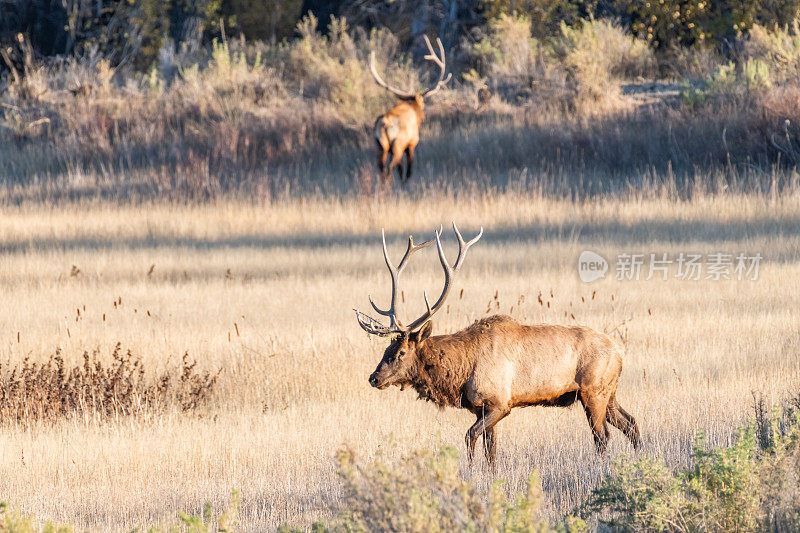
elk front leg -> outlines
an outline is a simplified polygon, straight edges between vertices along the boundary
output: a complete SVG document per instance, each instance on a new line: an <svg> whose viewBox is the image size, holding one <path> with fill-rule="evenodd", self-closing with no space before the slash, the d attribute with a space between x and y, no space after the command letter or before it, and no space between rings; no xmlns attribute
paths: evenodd
<svg viewBox="0 0 800 533"><path fill-rule="evenodd" d="M492 434L491 438L492 450L495 446L495 441L494 426L503 418L508 415L509 409L491 408L487 407L477 415L477 421L468 431L465 437L469 464L472 465L474 458L474 450L477 439L483 434L486 440L486 437L491 429Z"/></svg>

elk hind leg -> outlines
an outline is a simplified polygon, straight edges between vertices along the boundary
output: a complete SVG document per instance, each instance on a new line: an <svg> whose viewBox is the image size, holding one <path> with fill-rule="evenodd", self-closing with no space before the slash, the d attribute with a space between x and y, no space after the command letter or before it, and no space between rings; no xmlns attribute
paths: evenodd
<svg viewBox="0 0 800 533"><path fill-rule="evenodd" d="M378 153L377 157L378 165L379 170L383 177L385 174L385 170L386 162L388 154L388 150L385 150L382 145L378 142Z"/></svg>
<svg viewBox="0 0 800 533"><path fill-rule="evenodd" d="M484 454L487 462L493 470L496 462L497 448L497 427L496 425L486 430L483 434L483 438Z"/></svg>
<svg viewBox="0 0 800 533"><path fill-rule="evenodd" d="M404 151L400 151L399 155L394 155L396 163L396 168L398 176L398 180L399 180L401 184L404 183L403 176L403 157ZM409 163L406 159L406 165Z"/></svg>
<svg viewBox="0 0 800 533"><path fill-rule="evenodd" d="M624 433L633 445L634 449L638 449L641 443L639 430L636 420L622 408L616 399L615 394L612 394L608 404L606 415L606 420L612 425Z"/></svg>
<svg viewBox="0 0 800 533"><path fill-rule="evenodd" d="M486 436L491 432L490 442L492 450L496 450L496 434L493 427L503 418L508 415L509 409L490 408L488 407L477 415L477 420L466 434L465 438L468 456L469 464L472 465L474 458L474 450L477 439L484 434L484 445L487 446ZM492 464L494 459L492 458Z"/></svg>
<svg viewBox="0 0 800 533"><path fill-rule="evenodd" d="M610 434L606 422L606 415L608 399L599 394L581 392L581 398L590 427L592 431L597 452L601 455L605 454Z"/></svg>
<svg viewBox="0 0 800 533"><path fill-rule="evenodd" d="M405 149L406 162L405 183L409 180L411 176L413 162L415 154L415 146L410 145Z"/></svg>
<svg viewBox="0 0 800 533"><path fill-rule="evenodd" d="M399 175L400 180L402 181L402 160L403 152L401 149L398 154L397 148L393 145L390 153L391 155L391 159L388 165L385 170L385 176L390 179L392 172L396 167Z"/></svg>

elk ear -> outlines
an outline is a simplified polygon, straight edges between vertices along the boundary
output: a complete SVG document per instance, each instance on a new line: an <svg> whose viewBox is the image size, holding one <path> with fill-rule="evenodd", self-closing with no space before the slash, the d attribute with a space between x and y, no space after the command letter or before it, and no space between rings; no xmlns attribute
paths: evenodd
<svg viewBox="0 0 800 533"><path fill-rule="evenodd" d="M422 328L413 334L414 335L413 340L419 343L427 339L431 335L432 331L432 321L428 320L422 327Z"/></svg>

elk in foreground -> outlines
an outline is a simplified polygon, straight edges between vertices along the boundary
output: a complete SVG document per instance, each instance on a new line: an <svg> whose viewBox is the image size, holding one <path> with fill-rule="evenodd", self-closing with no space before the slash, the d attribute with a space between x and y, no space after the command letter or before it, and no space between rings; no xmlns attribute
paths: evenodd
<svg viewBox="0 0 800 533"><path fill-rule="evenodd" d="M392 290L389 308L385 310L370 302L377 313L389 318L388 326L356 310L357 323L369 334L391 338L382 359L368 380L372 386L382 390L392 385L413 387L421 399L432 401L440 407L459 407L470 411L478 418L466 434L467 457L472 464L476 440L482 435L487 461L493 466L496 458L496 424L510 413L512 408L535 405L550 406L568 406L579 400L583 404L598 453L604 453L609 439L608 422L624 433L637 449L640 441L636 420L622 408L616 398L617 383L622 368L623 348L611 337L587 327L540 324L524 325L507 315L496 315L484 318L457 333L433 336L431 318L443 305L452 287L453 276L462 266L468 249L481 237L483 230L467 243L453 223L459 247L455 264L451 267L442 250L440 228L433 239L417 245L410 236L405 254L397 267L390 262L384 235L383 240L384 258L390 273ZM427 310L418 318L404 326L397 313L400 275L412 254L430 245L435 240L445 279L443 291L432 307L423 292Z"/></svg>
<svg viewBox="0 0 800 533"><path fill-rule="evenodd" d="M427 36L424 37L429 53L423 57L440 67L440 73L436 84L423 92L417 93L400 90L388 85L377 72L375 65L375 55L373 51L370 56L370 70L377 84L395 94L401 100L393 108L376 120L374 131L375 138L378 145L378 165L382 175L382 181L387 182L391 180L392 171L396 166L400 180L404 183L410 178L413 164L415 149L419 141L419 128L424 119L424 98L435 93L451 78L450 74L445 78L446 65L444 50L441 40L437 38L439 54L435 52ZM406 159L405 178L403 182L402 159L405 153Z"/></svg>

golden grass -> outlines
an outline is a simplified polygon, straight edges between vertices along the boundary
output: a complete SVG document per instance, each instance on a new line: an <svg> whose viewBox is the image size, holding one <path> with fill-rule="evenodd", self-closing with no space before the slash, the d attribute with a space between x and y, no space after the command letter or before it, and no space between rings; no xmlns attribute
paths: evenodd
<svg viewBox="0 0 800 533"><path fill-rule="evenodd" d="M200 416L167 411L147 420L132 417L91 423L77 417L25 427L5 423L0 429L0 494L17 510L95 530L123 530L173 517L178 509L198 511L205 500L221 506L235 487L242 492L241 518L246 530L265 530L286 521L305 523L332 513L340 494L332 454L345 443L367 459L394 440L392 454L445 443L461 446L472 416L457 410L439 411L410 392L372 390L365 381L380 357L383 342L367 338L354 322L351 307L366 307L368 292L383 302L389 287L379 248L379 227L387 227L392 254L398 255L408 232L423 236L454 218L466 234L483 224L487 234L473 249L458 279L448 312L436 317L435 332L453 331L484 315L488 306L526 321L578 322L602 329L626 316L628 347L618 398L641 423L645 453L664 455L671 464L685 462L696 430L705 430L713 443L725 442L748 412L754 390L775 401L800 385L798 314L800 307L800 196L699 195L688 201L630 198L575 202L509 193L452 197L439 195L422 202L403 195L373 202L320 198L263 206L227 201L191 206L83 204L6 208L0 227L0 363L47 356L58 346L70 364L97 346L107 353L119 341L157 373L187 350L203 369L223 368L212 403ZM519 409L502 422L499 476L508 480L508 491L520 490L532 469L541 471L549 513L560 515L582 500L620 453L633 453L620 433L614 433L609 456L597 459L581 409ZM578 281L576 257L586 248L612 259L620 252L759 252L765 256L758 281L615 281L612 274L589 286ZM403 283L410 314L422 308L421 290L436 293L442 277L433 251L427 251L411 265ZM468 475L485 487L490 480L482 461Z"/></svg>

